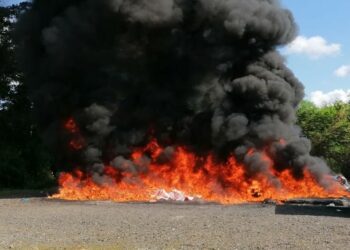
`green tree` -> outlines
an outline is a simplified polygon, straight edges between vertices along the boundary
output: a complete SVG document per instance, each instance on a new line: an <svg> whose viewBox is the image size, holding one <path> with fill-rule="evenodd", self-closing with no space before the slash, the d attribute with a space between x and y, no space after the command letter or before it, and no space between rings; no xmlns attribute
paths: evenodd
<svg viewBox="0 0 350 250"><path fill-rule="evenodd" d="M309 102L305 101L301 105L298 111L298 117L299 123L306 137L307 137L312 141L313 147L312 154L323 157L335 172L340 172L349 178L350 176L350 104L342 103L337 103L333 105L319 108Z"/></svg>
<svg viewBox="0 0 350 250"><path fill-rule="evenodd" d="M49 155L41 143L32 118L32 106L27 96L27 92L22 80L22 75L18 67L15 54L16 47L12 38L12 32L18 16L28 8L31 4L25 3L8 7L0 7L0 127L0 188L38 188L48 185L52 180L50 173L50 159Z"/></svg>

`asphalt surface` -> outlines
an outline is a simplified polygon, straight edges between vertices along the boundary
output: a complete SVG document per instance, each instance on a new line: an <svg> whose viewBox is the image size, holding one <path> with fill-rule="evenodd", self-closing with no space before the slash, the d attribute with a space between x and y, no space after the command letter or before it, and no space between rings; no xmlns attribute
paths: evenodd
<svg viewBox="0 0 350 250"><path fill-rule="evenodd" d="M227 206L208 204L144 204L121 204L110 202L70 202L45 199L41 198L29 199L0 199L0 249L350 249L350 219L341 217L298 215L283 215L275 214L275 205L247 205Z"/></svg>

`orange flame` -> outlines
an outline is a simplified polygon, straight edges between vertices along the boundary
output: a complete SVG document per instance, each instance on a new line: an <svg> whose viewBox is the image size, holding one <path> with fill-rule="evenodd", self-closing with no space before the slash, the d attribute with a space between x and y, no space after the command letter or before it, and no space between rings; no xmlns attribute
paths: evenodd
<svg viewBox="0 0 350 250"><path fill-rule="evenodd" d="M72 134L79 133L79 129L74 119L73 118L69 118L64 125L64 126L66 130L67 131Z"/></svg>
<svg viewBox="0 0 350 250"><path fill-rule="evenodd" d="M69 141L69 145L70 149L75 150L73 151L78 151L83 149L85 145L85 141L83 137L80 132L80 130L75 120L71 117L65 122L64 127L72 139Z"/></svg>
<svg viewBox="0 0 350 250"><path fill-rule="evenodd" d="M232 204L250 202L259 202L268 199L272 199L280 201L295 198L307 198L316 197L321 198L334 197L350 197L350 195L338 182L334 181L332 176L324 176L324 180L330 182L327 189L320 186L311 173L305 169L303 179L295 179L289 169L282 172L276 171L272 161L266 153L261 152L262 158L269 166L264 173L249 177L244 166L232 156L224 163L216 163L213 155L200 157L182 147L176 147L171 159L166 163L160 163L159 158L165 150L160 147L156 140L152 140L146 147L134 151L131 157L132 164L137 167L139 171L127 171L127 166L119 166L115 167L105 166L103 175L98 177L98 183L95 176L77 170L72 173L62 173L59 179L60 189L58 194L52 197L69 200L111 200L120 202L131 201L149 201L156 190L162 189L169 191L176 189L183 191L187 195L201 196L204 200L227 204ZM146 154L151 160L145 163L144 158ZM249 150L250 155L255 150Z"/></svg>

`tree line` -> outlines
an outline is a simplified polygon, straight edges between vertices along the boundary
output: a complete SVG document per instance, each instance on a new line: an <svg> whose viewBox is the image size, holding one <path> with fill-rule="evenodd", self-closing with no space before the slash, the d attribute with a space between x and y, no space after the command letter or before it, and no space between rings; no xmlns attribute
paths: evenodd
<svg viewBox="0 0 350 250"><path fill-rule="evenodd" d="M313 148L312 150L312 154L324 158L333 171L337 173L343 173L346 177L350 178L350 104L338 102L333 105L331 105L319 108L310 102L304 101L300 106L297 113L298 119L298 123L302 130L305 136L311 140Z"/></svg>
<svg viewBox="0 0 350 250"><path fill-rule="evenodd" d="M0 7L0 188L30 188L34 189L48 186L54 184L54 179L51 173L50 166L52 161L52 157L49 152L42 143L33 118L32 109L32 105L28 97L22 74L18 67L18 63L16 59L16 48L13 37L13 32L16 21L20 14L30 7L30 3L23 3L7 7Z"/></svg>
<svg viewBox="0 0 350 250"><path fill-rule="evenodd" d="M21 13L30 7L30 3L23 3L7 7L0 7L0 188L41 188L56 184L51 168L54 160L53 156L41 141L33 116L32 105L26 91L26 86L16 58L16 46L13 40L13 32L16 21ZM300 106L298 113L298 123L302 129L305 136L313 142L313 154L324 158L334 171L350 178L350 104L340 103L330 106L319 108L309 102L305 101Z"/></svg>

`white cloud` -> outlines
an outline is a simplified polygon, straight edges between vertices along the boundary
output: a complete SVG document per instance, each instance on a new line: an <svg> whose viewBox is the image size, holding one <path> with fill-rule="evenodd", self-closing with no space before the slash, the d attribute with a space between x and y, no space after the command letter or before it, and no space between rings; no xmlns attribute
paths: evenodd
<svg viewBox="0 0 350 250"><path fill-rule="evenodd" d="M295 40L288 45L286 50L287 54L300 54L307 55L309 58L314 59L318 59L325 56L333 56L339 54L341 51L341 45L336 43L330 43L326 41L323 37L319 36L314 36L309 38L302 36L298 36Z"/></svg>
<svg viewBox="0 0 350 250"><path fill-rule="evenodd" d="M345 102L350 102L350 90L345 90L340 89L325 93L321 91L316 91L312 93L311 92L310 101L313 102L317 107L321 107L331 105L338 101Z"/></svg>
<svg viewBox="0 0 350 250"><path fill-rule="evenodd" d="M349 76L350 76L350 65L344 65L340 67L333 73L338 77L342 77L343 78Z"/></svg>

